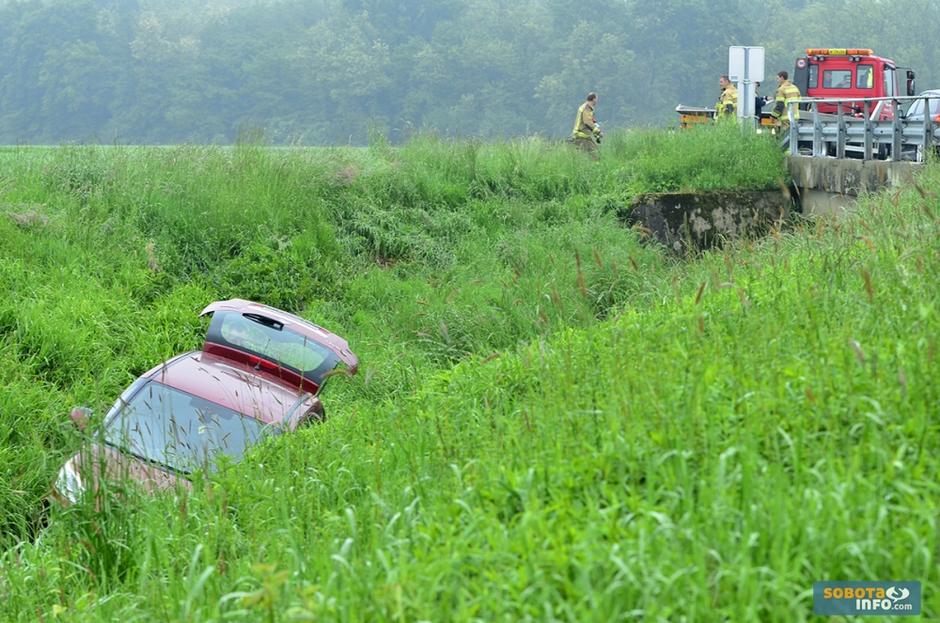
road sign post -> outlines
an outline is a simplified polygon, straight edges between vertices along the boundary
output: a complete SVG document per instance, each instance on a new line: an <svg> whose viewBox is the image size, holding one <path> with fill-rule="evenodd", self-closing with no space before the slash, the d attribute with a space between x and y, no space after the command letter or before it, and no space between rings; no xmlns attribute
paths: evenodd
<svg viewBox="0 0 940 623"><path fill-rule="evenodd" d="M755 114L756 84L764 80L764 68L765 62L764 48L759 46L730 46L729 51L729 67L728 74L730 81L736 84L739 96L737 112L739 118L753 118Z"/></svg>

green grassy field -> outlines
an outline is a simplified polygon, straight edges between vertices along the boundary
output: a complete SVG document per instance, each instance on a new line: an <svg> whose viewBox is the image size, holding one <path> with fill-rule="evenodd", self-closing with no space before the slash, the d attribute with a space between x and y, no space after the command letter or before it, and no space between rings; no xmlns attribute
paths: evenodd
<svg viewBox="0 0 940 623"><path fill-rule="evenodd" d="M805 221L786 232L683 260L666 254L617 222L615 213L636 194L647 191L778 187L783 180L782 157L773 144L726 127L687 133L637 133L611 137L598 164L567 148L534 140L504 144L452 143L423 138L396 149L378 142L367 150L277 150L255 145L220 147L0 149L0 376L0 540L0 617L7 620L130 621L498 620L795 621L811 619L811 582L824 579L917 579L924 582L925 611L940 616L938 496L938 388L940 171L930 168L915 188L868 199L856 216L841 222ZM346 337L364 362L358 377L333 379L324 392L327 423L259 446L248 460L196 481L193 495L148 497L110 489L99 512L89 503L51 513L51 524L37 539L35 525L55 470L83 441L65 417L72 404L87 404L101 413L134 377L169 355L199 346L204 324L195 315L208 301L237 295L298 312Z"/></svg>

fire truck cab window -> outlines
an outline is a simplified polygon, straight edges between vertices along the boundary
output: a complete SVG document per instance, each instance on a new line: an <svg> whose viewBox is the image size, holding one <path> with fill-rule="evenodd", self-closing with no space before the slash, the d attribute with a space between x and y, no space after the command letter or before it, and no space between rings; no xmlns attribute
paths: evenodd
<svg viewBox="0 0 940 623"><path fill-rule="evenodd" d="M811 64L809 68L808 85L811 88L816 88L818 85L818 72L819 68L818 65Z"/></svg>
<svg viewBox="0 0 940 623"><path fill-rule="evenodd" d="M840 89L852 89L852 70L825 70L823 73L823 88Z"/></svg>
<svg viewBox="0 0 940 623"><path fill-rule="evenodd" d="M885 96L892 96L896 95L895 88L895 69L885 65L884 74L884 90Z"/></svg>
<svg viewBox="0 0 940 623"><path fill-rule="evenodd" d="M870 65L860 65L857 67L856 78L856 88L869 89L873 87L873 67Z"/></svg>

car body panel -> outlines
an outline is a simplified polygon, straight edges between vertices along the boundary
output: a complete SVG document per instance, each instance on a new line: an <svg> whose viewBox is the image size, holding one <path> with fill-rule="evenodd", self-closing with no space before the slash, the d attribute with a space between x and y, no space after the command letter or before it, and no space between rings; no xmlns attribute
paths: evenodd
<svg viewBox="0 0 940 623"><path fill-rule="evenodd" d="M147 493L170 490L179 487L185 490L192 490L192 484L189 480L170 471L111 447L94 443L72 456L63 466L63 470L69 469L79 476L80 482L88 482L91 487L83 488L86 494L89 490L94 495L100 490L102 481L123 483L128 482L134 483ZM73 504L68 495L52 487L51 498L64 508ZM98 509L100 501L96 499L94 503Z"/></svg>
<svg viewBox="0 0 940 623"><path fill-rule="evenodd" d="M146 374L148 378L216 403L269 424L284 421L300 401L307 397L308 393L295 388L272 375L209 353L195 351L173 359L166 365L158 366Z"/></svg>
<svg viewBox="0 0 940 623"><path fill-rule="evenodd" d="M191 489L191 483L185 478L151 463L130 455L112 447L95 444L90 447L88 452L76 454L72 459L79 473L94 473L96 484L100 476L99 471L103 466L109 480L122 480L129 479L139 484L147 491L166 490L178 485Z"/></svg>

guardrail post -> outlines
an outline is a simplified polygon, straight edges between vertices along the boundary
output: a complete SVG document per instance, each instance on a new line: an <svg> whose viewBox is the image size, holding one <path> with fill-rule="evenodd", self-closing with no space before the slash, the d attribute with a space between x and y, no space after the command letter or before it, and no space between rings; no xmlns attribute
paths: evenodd
<svg viewBox="0 0 940 623"><path fill-rule="evenodd" d="M790 154L795 156L799 154L799 120L794 118L794 106L799 105L792 102L787 105L786 113L789 123L789 132Z"/></svg>
<svg viewBox="0 0 940 623"><path fill-rule="evenodd" d="M819 118L818 105L815 101L812 103L813 125L813 156L818 156L822 155L822 125Z"/></svg>
<svg viewBox="0 0 940 623"><path fill-rule="evenodd" d="M864 103L864 147L863 160L872 160L873 156L873 142L871 116L871 106L870 102L866 100Z"/></svg>
<svg viewBox="0 0 940 623"><path fill-rule="evenodd" d="M892 135L891 156L892 160L897 161L901 158L903 139L903 129L898 100L892 98L893 109L894 115L892 123Z"/></svg>
<svg viewBox="0 0 940 623"><path fill-rule="evenodd" d="M927 155L933 144L933 125L930 107L930 97L928 96L924 98L923 140L922 147L922 152L918 160L922 162L926 161Z"/></svg>
<svg viewBox="0 0 940 623"><path fill-rule="evenodd" d="M840 103L838 107L837 119L838 121L838 128L836 152L836 157L842 160L845 156L846 136L846 128L842 103Z"/></svg>

